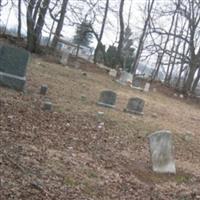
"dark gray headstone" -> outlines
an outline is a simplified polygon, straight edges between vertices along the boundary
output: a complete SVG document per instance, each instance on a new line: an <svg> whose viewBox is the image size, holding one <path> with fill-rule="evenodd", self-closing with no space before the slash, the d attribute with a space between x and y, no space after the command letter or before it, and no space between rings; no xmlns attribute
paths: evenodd
<svg viewBox="0 0 200 200"><path fill-rule="evenodd" d="M42 95L46 95L48 88L48 86L46 85L42 85L40 89L40 94Z"/></svg>
<svg viewBox="0 0 200 200"><path fill-rule="evenodd" d="M104 91L101 92L99 100L97 104L101 106L112 108L113 108L115 107L116 99L117 96L115 92L108 90Z"/></svg>
<svg viewBox="0 0 200 200"><path fill-rule="evenodd" d="M129 99L127 106L124 110L126 112L134 114L138 114L143 115L144 101L145 100L135 97L137 98L133 98Z"/></svg>
<svg viewBox="0 0 200 200"><path fill-rule="evenodd" d="M138 79L134 79L133 82L133 86L136 87L141 87L141 81Z"/></svg>
<svg viewBox="0 0 200 200"><path fill-rule="evenodd" d="M172 143L171 132L169 131L163 130L154 133L148 136L150 145L150 150L152 163L153 171L161 173L176 173L175 163L173 153Z"/></svg>
<svg viewBox="0 0 200 200"><path fill-rule="evenodd" d="M25 50L21 48L11 47L13 46L0 45L0 85L8 86L8 87L19 90L23 90L25 85L26 79L26 68L29 58L29 53Z"/></svg>
<svg viewBox="0 0 200 200"><path fill-rule="evenodd" d="M52 103L49 101L45 101L43 105L43 110L46 111L52 111Z"/></svg>

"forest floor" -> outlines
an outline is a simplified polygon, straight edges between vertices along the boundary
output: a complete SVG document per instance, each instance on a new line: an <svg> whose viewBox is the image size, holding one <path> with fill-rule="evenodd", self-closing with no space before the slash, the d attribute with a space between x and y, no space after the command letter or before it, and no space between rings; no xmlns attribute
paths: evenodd
<svg viewBox="0 0 200 200"><path fill-rule="evenodd" d="M173 92L163 86L157 86L157 92L142 93L127 86L123 86L112 80L107 73L92 65L83 65L78 69L62 66L33 55L28 68L27 79L27 88L25 94L0 86L0 200L16 199L29 200L70 200L74 199L79 200L131 200L135 199L142 200L154 199L167 200L175 199L180 200L200 199L200 104L190 99L175 97ZM168 128L173 134L173 142L175 149L175 158L177 171L176 175L164 174L157 174L152 172L149 152L148 135L152 132ZM105 89L111 89L117 93L117 102L115 110L96 106L100 92ZM145 101L144 116L138 116L125 113L123 111L130 97L142 97ZM53 104L53 112L46 112L41 109L45 99L49 99ZM38 95L41 84L47 84L49 88L46 96ZM104 116L98 116L99 111L104 112Z"/></svg>

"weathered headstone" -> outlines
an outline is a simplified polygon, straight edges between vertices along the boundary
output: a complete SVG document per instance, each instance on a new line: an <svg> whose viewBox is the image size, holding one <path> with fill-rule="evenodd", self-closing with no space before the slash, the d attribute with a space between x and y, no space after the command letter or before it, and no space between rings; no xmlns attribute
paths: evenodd
<svg viewBox="0 0 200 200"><path fill-rule="evenodd" d="M111 69L109 72L109 75L113 77L116 77L117 75L117 71L115 69Z"/></svg>
<svg viewBox="0 0 200 200"><path fill-rule="evenodd" d="M175 163L173 155L172 139L171 132L169 131L163 130L154 133L148 136L150 145L150 149L152 164L153 170L154 172L165 173L176 173Z"/></svg>
<svg viewBox="0 0 200 200"><path fill-rule="evenodd" d="M106 91L102 91L100 95L99 101L97 103L98 105L106 107L113 108L115 107L116 99L116 95L117 97L116 93L110 90L104 90Z"/></svg>
<svg viewBox="0 0 200 200"><path fill-rule="evenodd" d="M141 81L138 79L134 79L133 82L133 86L136 87L141 87Z"/></svg>
<svg viewBox="0 0 200 200"><path fill-rule="evenodd" d="M62 54L61 58L60 63L64 65L64 66L68 64L69 52L64 51Z"/></svg>
<svg viewBox="0 0 200 200"><path fill-rule="evenodd" d="M41 108L45 111L52 111L52 103L49 101L45 101L43 105L43 108Z"/></svg>
<svg viewBox="0 0 200 200"><path fill-rule="evenodd" d="M40 89L40 94L42 95L46 95L48 88L48 86L46 85L42 85Z"/></svg>
<svg viewBox="0 0 200 200"><path fill-rule="evenodd" d="M133 74L132 76L132 74L125 71L121 71L120 73L120 77L119 80L116 81L119 82L121 84L126 85L127 83L131 83L132 81Z"/></svg>
<svg viewBox="0 0 200 200"><path fill-rule="evenodd" d="M145 100L135 97L137 98L133 98L129 99L127 106L124 110L124 111L129 113L143 115L144 101Z"/></svg>
<svg viewBox="0 0 200 200"><path fill-rule="evenodd" d="M147 82L145 85L144 90L144 92L149 92L150 88L150 83Z"/></svg>
<svg viewBox="0 0 200 200"><path fill-rule="evenodd" d="M29 58L29 53L25 50L21 48L18 48L10 46L4 45L0 45L0 85L8 86L9 87L18 90L22 91L24 88L26 80L26 68Z"/></svg>

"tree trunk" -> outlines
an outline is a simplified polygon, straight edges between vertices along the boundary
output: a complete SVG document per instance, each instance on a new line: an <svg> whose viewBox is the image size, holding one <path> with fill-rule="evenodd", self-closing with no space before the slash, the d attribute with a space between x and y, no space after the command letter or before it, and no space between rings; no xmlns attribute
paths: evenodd
<svg viewBox="0 0 200 200"><path fill-rule="evenodd" d="M122 65L124 64L120 62L122 62L122 54L121 56L123 47L124 33L124 24L123 13L124 1L126 0L121 0L120 5L119 13L120 27L120 33L118 46L117 53L117 58L116 58L118 62L117 63Z"/></svg>
<svg viewBox="0 0 200 200"><path fill-rule="evenodd" d="M103 35L106 21L109 5L109 0L107 0L106 3L104 15L102 24L101 29L100 35L98 41L95 51L94 56L94 62L96 65L97 59L97 54L100 49L102 45L101 42Z"/></svg>
<svg viewBox="0 0 200 200"><path fill-rule="evenodd" d="M52 43L52 48L55 49L56 49L58 41L60 37L61 32L63 27L65 15L66 14L66 10L68 2L68 0L63 0L61 11L60 18L58 22L54 37Z"/></svg>
<svg viewBox="0 0 200 200"><path fill-rule="evenodd" d="M21 0L18 0L18 34L17 32L18 38L21 38Z"/></svg>
<svg viewBox="0 0 200 200"><path fill-rule="evenodd" d="M187 76L186 82L184 88L184 92L187 93L191 91L192 84L194 79L194 75L195 75L197 69L195 65L192 64L190 67L188 77Z"/></svg>
<svg viewBox="0 0 200 200"><path fill-rule="evenodd" d="M36 52L40 43L41 36L43 27L44 26L46 13L49 6L50 0L44 0L43 3L42 8L40 8L39 16L37 22L35 29L35 33L36 37L35 36L36 42L35 40Z"/></svg>
<svg viewBox="0 0 200 200"><path fill-rule="evenodd" d="M35 36L34 27L35 21L33 21L32 15L35 3L36 3L36 0L30 0L27 8L27 49L32 52L35 49L34 44Z"/></svg>
<svg viewBox="0 0 200 200"><path fill-rule="evenodd" d="M140 59L143 48L144 43L144 39L146 35L146 31L149 24L150 16L151 18L151 13L153 8L154 2L156 0L152 0L152 1L148 3L148 12L147 17L145 21L142 33L140 37L139 43L136 54L134 61L131 67L132 68L133 78L133 80L135 75Z"/></svg>
<svg viewBox="0 0 200 200"><path fill-rule="evenodd" d="M192 89L192 93L194 93L198 84L198 83L200 79L200 68L198 68L198 71L197 76L193 84Z"/></svg>
<svg viewBox="0 0 200 200"><path fill-rule="evenodd" d="M33 21L36 22L37 17L39 9L41 5L42 0L37 0L37 1L34 12L33 17Z"/></svg>

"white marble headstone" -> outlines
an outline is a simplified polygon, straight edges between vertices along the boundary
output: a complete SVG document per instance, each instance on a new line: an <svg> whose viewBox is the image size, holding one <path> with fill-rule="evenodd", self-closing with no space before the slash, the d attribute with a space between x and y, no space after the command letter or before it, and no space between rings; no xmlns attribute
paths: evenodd
<svg viewBox="0 0 200 200"><path fill-rule="evenodd" d="M162 131L155 132L148 136L150 145L150 149L152 165L153 169L154 172L165 173L176 173L176 169L175 164L173 153L172 140L171 132L166 130L162 130Z"/></svg>
<svg viewBox="0 0 200 200"><path fill-rule="evenodd" d="M117 75L117 71L115 69L111 69L109 72L109 75L113 77L116 77Z"/></svg>
<svg viewBox="0 0 200 200"><path fill-rule="evenodd" d="M149 92L150 88L150 83L146 83L144 88L144 92Z"/></svg>

